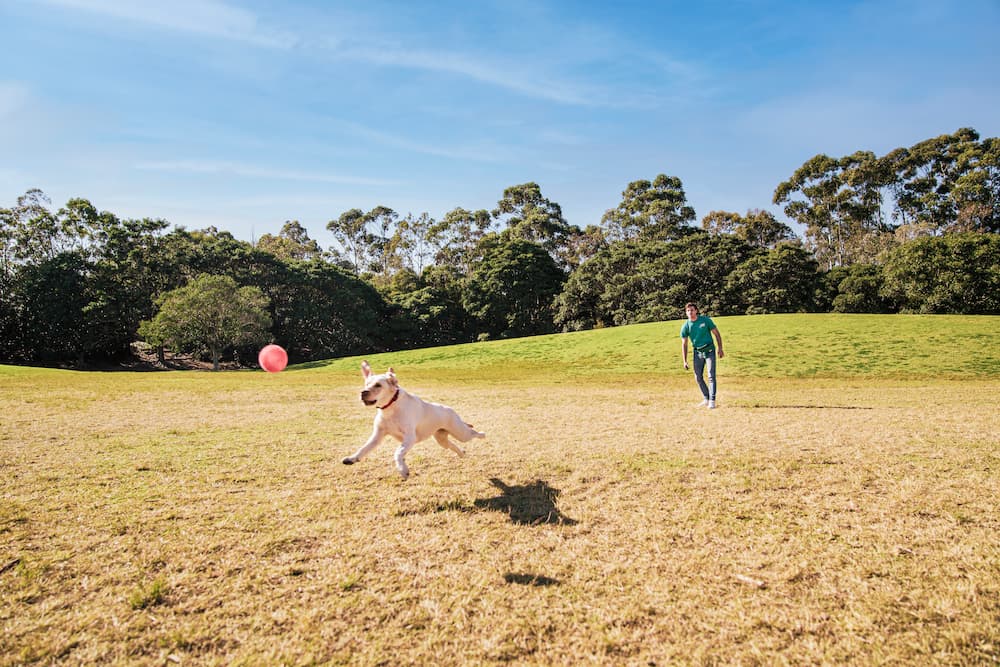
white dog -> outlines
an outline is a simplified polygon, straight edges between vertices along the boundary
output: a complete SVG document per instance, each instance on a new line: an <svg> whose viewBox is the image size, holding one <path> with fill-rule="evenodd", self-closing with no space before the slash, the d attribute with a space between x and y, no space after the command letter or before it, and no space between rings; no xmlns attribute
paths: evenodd
<svg viewBox="0 0 1000 667"><path fill-rule="evenodd" d="M396 467L404 480L410 475L404 457L413 445L432 436L442 446L464 457L464 450L448 438L449 434L464 443L474 438L485 438L485 434L477 431L461 419L451 407L427 402L401 388L391 367L385 374L375 375L366 361L362 362L361 369L365 383L360 395L363 404L377 407L372 434L365 444L351 456L343 459L343 464L351 465L365 457L387 434L401 442L394 455Z"/></svg>

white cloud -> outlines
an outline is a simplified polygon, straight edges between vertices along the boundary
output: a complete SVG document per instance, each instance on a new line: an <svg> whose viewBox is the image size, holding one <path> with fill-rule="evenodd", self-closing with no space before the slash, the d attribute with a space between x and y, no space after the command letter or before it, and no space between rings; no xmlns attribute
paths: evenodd
<svg viewBox="0 0 1000 667"><path fill-rule="evenodd" d="M67 9L82 11L114 19L139 23L159 29L193 34L247 43L263 47L283 49L293 47L298 40L291 34L262 25L257 16L246 10L213 0L174 0L170 2L159 2L155 0L131 0L124 2L117 0L41 0L45 3Z"/></svg>
<svg viewBox="0 0 1000 667"><path fill-rule="evenodd" d="M334 184L368 186L384 186L399 185L398 181L360 177L318 172L275 169L233 162L189 161L150 161L135 163L135 168L140 170L198 174L208 174L233 175L241 177L303 182L329 183Z"/></svg>
<svg viewBox="0 0 1000 667"><path fill-rule="evenodd" d="M4 121L12 117L25 107L30 97L29 89L22 84L15 82L6 82L0 81L0 121Z"/></svg>

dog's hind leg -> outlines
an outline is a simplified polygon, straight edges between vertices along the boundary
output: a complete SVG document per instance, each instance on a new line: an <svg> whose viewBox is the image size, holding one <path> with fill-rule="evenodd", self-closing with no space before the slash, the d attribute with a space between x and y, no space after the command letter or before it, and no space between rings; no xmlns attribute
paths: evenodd
<svg viewBox="0 0 1000 667"><path fill-rule="evenodd" d="M486 438L485 434L475 430L471 425L462 420L458 414L454 413L450 421L450 425L445 429L452 436L460 442L465 443L475 438Z"/></svg>
<svg viewBox="0 0 1000 667"><path fill-rule="evenodd" d="M460 447L451 441L448 436L448 432L442 429L435 432L434 435L435 440L443 447L451 450L460 456L465 456L465 451Z"/></svg>

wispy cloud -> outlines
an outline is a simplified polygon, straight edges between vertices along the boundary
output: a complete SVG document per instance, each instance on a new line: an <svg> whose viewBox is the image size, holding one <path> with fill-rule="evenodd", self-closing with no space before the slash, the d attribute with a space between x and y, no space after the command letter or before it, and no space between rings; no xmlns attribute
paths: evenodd
<svg viewBox="0 0 1000 667"><path fill-rule="evenodd" d="M599 86L563 80L537 72L530 72L519 64L510 62L499 64L486 63L467 53L408 49L356 47L339 50L341 56L371 64L451 74L534 98L575 106L610 106L612 102Z"/></svg>
<svg viewBox="0 0 1000 667"><path fill-rule="evenodd" d="M362 138L384 146L410 152L456 160L460 160L491 163L507 161L511 158L508 150L500 146L495 145L473 148L456 148L414 141L404 137L371 128L355 122L330 118L329 121L339 125L353 136Z"/></svg>
<svg viewBox="0 0 1000 667"><path fill-rule="evenodd" d="M24 107L29 98L29 92L27 87L22 84L14 82L6 82L0 81L0 121L11 116Z"/></svg>
<svg viewBox="0 0 1000 667"><path fill-rule="evenodd" d="M231 175L248 178L306 182L311 182L379 187L397 185L399 181L333 174L319 172L275 169L233 162L189 161L150 161L135 163L135 168L139 170L197 174L208 174Z"/></svg>
<svg viewBox="0 0 1000 667"><path fill-rule="evenodd" d="M115 19L136 22L158 29L212 37L247 43L263 47L283 49L293 47L299 40L292 34L263 25L256 15L249 11L214 0L174 0L170 2L159 2L155 0L132 0L125 2L118 0L41 0L45 3L62 8L76 10Z"/></svg>

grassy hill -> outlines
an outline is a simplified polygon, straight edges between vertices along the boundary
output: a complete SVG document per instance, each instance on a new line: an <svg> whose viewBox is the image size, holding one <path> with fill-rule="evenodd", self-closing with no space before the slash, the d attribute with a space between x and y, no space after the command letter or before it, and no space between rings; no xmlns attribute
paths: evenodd
<svg viewBox="0 0 1000 667"><path fill-rule="evenodd" d="M750 377L831 377L870 376L902 378L925 377L987 377L1000 375L1000 316L974 316L796 314L714 318L723 336L727 358L721 362L724 375ZM574 377L646 374L681 375L679 330L683 320L402 352L369 355L365 358L378 367L393 364L413 370L451 371L461 368L485 372L492 378L544 373ZM335 370L354 370L358 364L355 357L299 366Z"/></svg>

